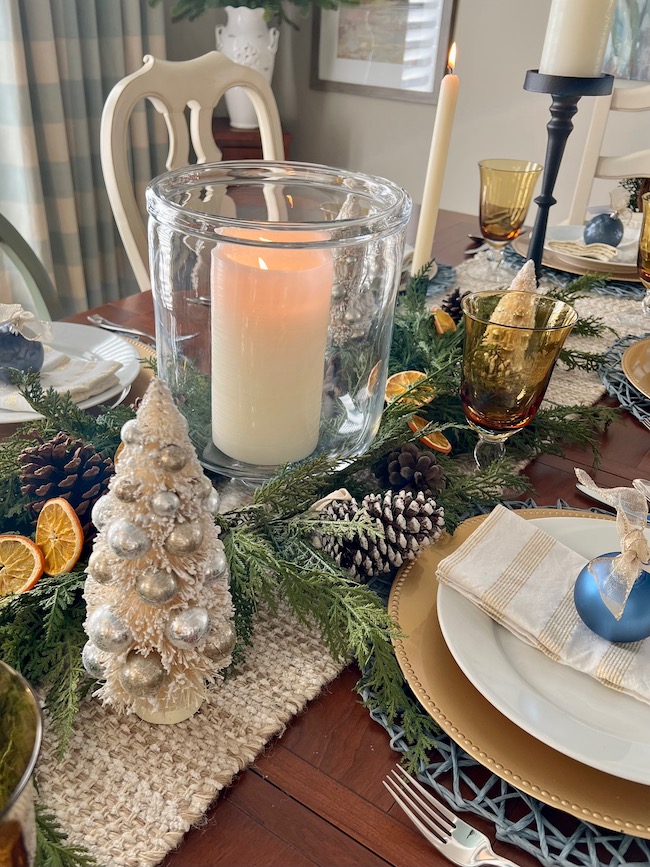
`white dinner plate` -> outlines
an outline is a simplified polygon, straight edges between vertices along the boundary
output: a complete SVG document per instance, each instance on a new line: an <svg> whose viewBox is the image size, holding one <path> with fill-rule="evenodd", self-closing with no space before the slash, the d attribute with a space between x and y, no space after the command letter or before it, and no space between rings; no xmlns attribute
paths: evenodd
<svg viewBox="0 0 650 867"><path fill-rule="evenodd" d="M587 765L624 779L650 785L650 705L606 687L593 678L552 660L539 651L523 642L490 618L471 602L449 587L439 586L437 603L440 626L449 650L466 677L489 702L519 727L547 745ZM566 517L533 519L532 523L577 552L588 558L618 548L615 522L596 522L587 518ZM650 529L645 534L650 541Z"/></svg>
<svg viewBox="0 0 650 867"><path fill-rule="evenodd" d="M583 237L584 226L557 226L548 228L546 233L544 250L546 254L551 254L563 262L577 268L624 277L637 275L637 267L636 263L638 250L639 226L634 224L625 228L623 238L618 248L618 256L614 260L606 262L588 257L566 253L548 246L548 241L581 241Z"/></svg>
<svg viewBox="0 0 650 867"><path fill-rule="evenodd" d="M118 382L110 388L79 403L78 406L83 409L95 406L117 396L133 382L140 370L139 356L136 347L121 337L90 326L63 322L52 322L52 348L68 355L80 358L119 362L122 366L116 372ZM33 411L18 411L0 410L0 424L19 423L41 418L39 414Z"/></svg>

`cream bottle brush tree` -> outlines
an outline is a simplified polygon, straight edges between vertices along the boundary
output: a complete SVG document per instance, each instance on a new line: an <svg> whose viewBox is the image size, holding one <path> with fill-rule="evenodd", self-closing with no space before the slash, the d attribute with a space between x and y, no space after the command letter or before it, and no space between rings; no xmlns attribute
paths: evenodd
<svg viewBox="0 0 650 867"><path fill-rule="evenodd" d="M121 711L134 711L149 722L177 722L192 715L206 699L208 686L230 662L235 639L228 570L224 549L213 517L218 505L218 496L200 466L187 433L187 422L175 406L167 385L154 378L135 417L123 426L121 436L124 444L108 492L93 508L93 521L99 531L89 560L84 594L88 608L85 629L89 639L83 650L83 664L90 675L104 682L94 695Z"/></svg>

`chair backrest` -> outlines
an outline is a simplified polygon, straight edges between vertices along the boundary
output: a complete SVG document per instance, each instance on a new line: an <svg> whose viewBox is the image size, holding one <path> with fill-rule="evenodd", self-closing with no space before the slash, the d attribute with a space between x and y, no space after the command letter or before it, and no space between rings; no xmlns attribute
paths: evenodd
<svg viewBox="0 0 650 867"><path fill-rule="evenodd" d="M650 85L632 86L616 84L611 95L596 98L581 165L578 174L574 195L567 222L572 225L581 225L584 220L595 178L619 180L630 177L650 177L650 148L626 154L611 156L602 154L603 142L608 124L612 119L611 112L636 112L650 110Z"/></svg>
<svg viewBox="0 0 650 867"><path fill-rule="evenodd" d="M142 68L118 82L111 91L105 104L101 121L100 144L102 169L111 207L127 254L141 291L150 290L146 229L135 196L129 169L128 138L128 123L135 107L142 99L149 99L157 111L163 115L169 135L169 149L166 162L167 171L189 164L191 144L199 163L220 161L221 153L214 141L212 133L213 110L226 91L235 86L245 88L254 106L259 122L263 157L267 160L282 160L284 156L281 122L271 88L262 75L253 69L235 63L215 50L192 60L176 62L159 60L147 55ZM185 111L189 107L189 135Z"/></svg>
<svg viewBox="0 0 650 867"><path fill-rule="evenodd" d="M12 302L21 304L23 308L32 312L41 320L48 320L62 316L62 308L55 288L45 267L24 238L4 216L0 215L0 250L12 261L24 282L15 284L12 291Z"/></svg>

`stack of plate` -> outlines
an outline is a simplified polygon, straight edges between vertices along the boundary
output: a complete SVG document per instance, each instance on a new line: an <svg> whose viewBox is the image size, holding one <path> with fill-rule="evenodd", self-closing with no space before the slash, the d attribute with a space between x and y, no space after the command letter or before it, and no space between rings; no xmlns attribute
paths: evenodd
<svg viewBox="0 0 650 867"><path fill-rule="evenodd" d="M521 791L581 819L636 836L650 838L650 706L608 688L592 678L552 660L514 636L449 587L437 588L435 573L438 562L458 547L479 525L484 516L468 520L450 537L425 551L412 566L403 569L393 585L388 609L407 637L395 639L396 654L406 678L425 709L468 754ZM587 558L618 547L614 518L581 512L534 509L518 513Z"/></svg>
<svg viewBox="0 0 650 867"><path fill-rule="evenodd" d="M629 382L644 396L650 399L650 338L645 338L634 343L626 349L621 358L621 365L624 373Z"/></svg>
<svg viewBox="0 0 650 867"><path fill-rule="evenodd" d="M54 349L71 357L119 362L121 366L116 372L117 382L114 386L79 403L79 407L84 409L104 403L125 393L140 371L139 354L135 346L122 338L89 326L62 322L52 322L52 340L49 345ZM34 411L12 411L1 409L0 414L0 424L14 424L33 420L42 417Z"/></svg>
<svg viewBox="0 0 650 867"><path fill-rule="evenodd" d="M638 281L637 260L639 233L639 225L635 223L626 227L623 239L618 248L618 256L614 260L606 262L583 256L560 252L549 247L549 242L558 241L582 241L584 226L558 226L548 228L543 249L542 265L580 275L591 273L605 273L618 280ZM525 257L528 253L529 235L515 239L512 245L516 252Z"/></svg>

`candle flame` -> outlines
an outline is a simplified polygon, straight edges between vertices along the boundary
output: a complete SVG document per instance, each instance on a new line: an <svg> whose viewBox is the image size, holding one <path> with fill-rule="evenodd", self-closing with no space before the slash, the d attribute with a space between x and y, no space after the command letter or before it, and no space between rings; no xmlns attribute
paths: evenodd
<svg viewBox="0 0 650 867"><path fill-rule="evenodd" d="M289 205L292 209L294 207L294 203L293 196L289 194L287 194L286 198Z"/></svg>
<svg viewBox="0 0 650 867"><path fill-rule="evenodd" d="M449 73L453 73L456 63L456 41L451 46L449 51L447 68Z"/></svg>
<svg viewBox="0 0 650 867"><path fill-rule="evenodd" d="M258 257L259 266L261 270L269 270L267 265L264 260L260 257Z"/></svg>

